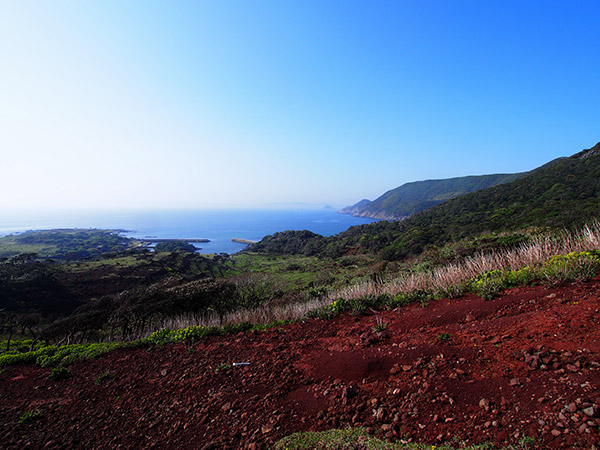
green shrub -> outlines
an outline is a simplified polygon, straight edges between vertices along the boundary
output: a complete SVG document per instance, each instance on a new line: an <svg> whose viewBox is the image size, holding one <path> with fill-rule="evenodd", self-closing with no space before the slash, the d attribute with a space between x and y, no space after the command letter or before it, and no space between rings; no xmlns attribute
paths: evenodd
<svg viewBox="0 0 600 450"><path fill-rule="evenodd" d="M447 342L451 339L451 335L448 333L440 333L437 337L437 341L440 342Z"/></svg>
<svg viewBox="0 0 600 450"><path fill-rule="evenodd" d="M443 289L436 291L434 295L435 298L457 298L463 295L469 291L469 287L467 283L459 283L461 284L451 285Z"/></svg>
<svg viewBox="0 0 600 450"><path fill-rule="evenodd" d="M223 326L222 330L222 334L228 335L229 334L235 334L252 330L254 327L251 323L247 322L239 322L241 323L227 325Z"/></svg>
<svg viewBox="0 0 600 450"><path fill-rule="evenodd" d="M376 323L373 330L376 334L384 333L387 329L389 324L379 317L376 317Z"/></svg>
<svg viewBox="0 0 600 450"><path fill-rule="evenodd" d="M308 318L317 318L325 320L329 320L339 313L346 311L352 308L352 301L342 298L338 298L330 304L320 308L313 310L308 313Z"/></svg>
<svg viewBox="0 0 600 450"><path fill-rule="evenodd" d="M456 450L460 448L464 450L502 450L491 443L485 443L470 445L461 445L457 442L456 446L447 444L429 445L416 443L390 442L370 436L364 428L353 428L343 430L337 429L315 432L298 432L283 438L274 444L274 450L389 450ZM520 449L529 449L529 443L520 444ZM510 446L501 448L507 450L516 450L514 446Z"/></svg>
<svg viewBox="0 0 600 450"><path fill-rule="evenodd" d="M426 306L430 300L434 298L434 295L430 292L422 290L416 290L411 292L403 293L399 293L392 297L388 296L383 303L386 307L390 309L394 309L414 303L419 303L423 306Z"/></svg>
<svg viewBox="0 0 600 450"><path fill-rule="evenodd" d="M505 287L504 275L501 270L492 270L483 273L474 278L471 283L472 289L475 293L488 300L493 299L501 289Z"/></svg>
<svg viewBox="0 0 600 450"><path fill-rule="evenodd" d="M39 420L41 420L44 416L42 412L38 409L34 410L31 410L26 412L19 417L19 423L22 424L33 422Z"/></svg>
<svg viewBox="0 0 600 450"><path fill-rule="evenodd" d="M545 279L560 282L577 280L582 281L587 281L597 274L600 269L600 251L597 250L582 252L572 252L566 255L558 255L553 257L542 266L541 273Z"/></svg>
<svg viewBox="0 0 600 450"><path fill-rule="evenodd" d="M0 355L0 366L14 365L19 364L36 363L36 356L32 353L12 353L4 354Z"/></svg>
<svg viewBox="0 0 600 450"><path fill-rule="evenodd" d="M114 373L111 372L107 370L101 374L96 378L95 383L97 385L99 385L103 383L109 379L114 377Z"/></svg>
<svg viewBox="0 0 600 450"><path fill-rule="evenodd" d="M161 346L169 342L171 337L171 330L168 328L163 328L156 331L151 334L147 339L149 342L155 345Z"/></svg>
<svg viewBox="0 0 600 450"><path fill-rule="evenodd" d="M215 372L218 372L230 369L232 366L229 364L225 363L221 363L215 368Z"/></svg>
<svg viewBox="0 0 600 450"><path fill-rule="evenodd" d="M64 367L59 367L51 369L49 376L50 378L57 381L67 379L71 375L69 370Z"/></svg>
<svg viewBox="0 0 600 450"><path fill-rule="evenodd" d="M379 306L378 297L374 295L370 294L371 295L365 295L361 297L352 299L350 301L350 309L357 314L363 314L370 308L376 308Z"/></svg>

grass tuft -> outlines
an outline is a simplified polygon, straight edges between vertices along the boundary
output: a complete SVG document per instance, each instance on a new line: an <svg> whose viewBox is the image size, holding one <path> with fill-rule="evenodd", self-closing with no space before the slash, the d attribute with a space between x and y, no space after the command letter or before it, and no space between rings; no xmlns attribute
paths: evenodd
<svg viewBox="0 0 600 450"><path fill-rule="evenodd" d="M26 412L19 417L19 423L21 424L30 423L35 421L40 420L44 417L43 413L38 409L34 410L31 410Z"/></svg>
<svg viewBox="0 0 600 450"><path fill-rule="evenodd" d="M274 450L459 450L530 450L534 444L534 439L523 439L517 444L499 448L491 443L484 443L473 445L467 445L463 443L431 445L415 443L405 443L401 441L392 443L376 438L368 434L364 428L350 428L345 430L335 429L318 432L305 432L295 433L282 439L275 444Z"/></svg>

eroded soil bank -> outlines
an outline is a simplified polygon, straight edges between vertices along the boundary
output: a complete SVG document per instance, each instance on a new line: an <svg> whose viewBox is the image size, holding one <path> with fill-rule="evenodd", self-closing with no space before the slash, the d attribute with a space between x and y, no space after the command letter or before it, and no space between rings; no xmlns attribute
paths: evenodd
<svg viewBox="0 0 600 450"><path fill-rule="evenodd" d="M99 359L70 366L72 377L62 381L50 380L49 369L25 366L5 368L0 374L0 447L17 449L58 448L264 449L290 432L364 425L380 436L434 444L456 438L472 443L488 441L504 444L517 442L524 437L536 438L539 448L590 448L600 441L600 277L589 282L553 287L541 286L511 289L490 302L474 296L434 301L425 308L416 305L399 310L359 316L347 314L329 321L313 320L263 332L209 338L191 347L182 344L150 349L120 350ZM43 418L21 425L18 418L25 412L39 409ZM388 326L382 334L374 331L377 320Z"/></svg>

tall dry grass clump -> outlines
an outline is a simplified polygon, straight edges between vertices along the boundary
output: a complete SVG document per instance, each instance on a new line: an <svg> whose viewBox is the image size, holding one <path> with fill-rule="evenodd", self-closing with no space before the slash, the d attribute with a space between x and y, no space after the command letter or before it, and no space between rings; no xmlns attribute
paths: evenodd
<svg viewBox="0 0 600 450"><path fill-rule="evenodd" d="M427 272L412 273L380 282L369 281L349 286L331 293L329 299L341 298L354 299L369 295L394 295L416 291L423 291L443 293L452 296L453 292L458 295L462 293L459 287L475 277L489 271L498 270L503 271L518 270L524 267L538 268L555 256L568 254L574 252L582 252L600 249L600 222L596 221L575 232L564 231L556 234L548 234L534 237L530 242L522 244L510 250L499 250L477 254L432 270Z"/></svg>
<svg viewBox="0 0 600 450"><path fill-rule="evenodd" d="M309 301L286 304L287 305L270 306L266 305L250 309L242 309L228 313L224 317L222 323L219 316L215 314L195 315L197 314L188 314L176 317L166 318L157 323L153 323L146 331L145 335L150 334L158 328L178 329L193 326L201 326L210 327L236 324L246 322L254 324L266 324L287 321L293 321L307 316L309 312L316 309L324 306L330 302L326 299L314 299Z"/></svg>

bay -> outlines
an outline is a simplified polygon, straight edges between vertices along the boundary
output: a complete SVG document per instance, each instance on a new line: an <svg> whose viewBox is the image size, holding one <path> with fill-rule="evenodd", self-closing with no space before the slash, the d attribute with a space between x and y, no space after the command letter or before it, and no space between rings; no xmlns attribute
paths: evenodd
<svg viewBox="0 0 600 450"><path fill-rule="evenodd" d="M194 243L201 253L236 253L247 245L230 241L235 238L257 241L267 235L286 230L308 230L326 236L339 233L351 226L373 222L374 219L352 217L348 215L340 214L331 209L299 209L297 210L196 210L168 211L164 210L148 211L84 211L0 212L0 236L23 231L62 228L79 228L118 229L125 230L124 236L146 239L209 239L210 242Z"/></svg>

